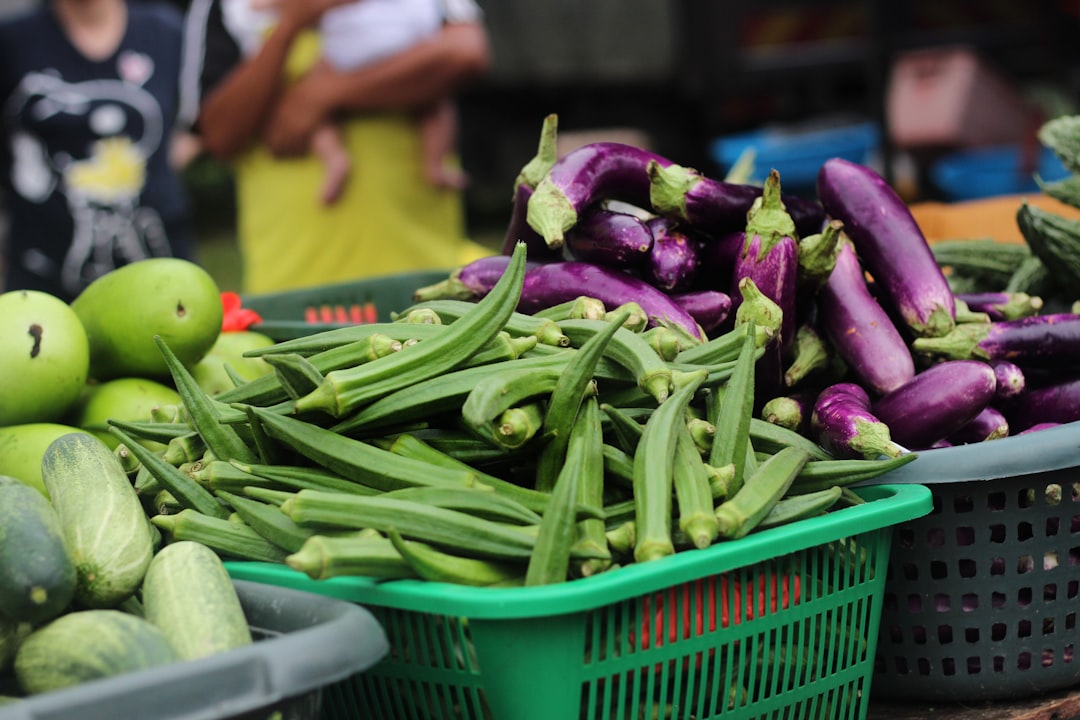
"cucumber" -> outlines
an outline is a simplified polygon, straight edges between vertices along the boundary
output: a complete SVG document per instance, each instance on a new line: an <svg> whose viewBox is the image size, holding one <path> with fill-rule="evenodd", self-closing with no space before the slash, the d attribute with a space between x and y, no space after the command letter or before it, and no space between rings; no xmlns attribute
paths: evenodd
<svg viewBox="0 0 1080 720"><path fill-rule="evenodd" d="M60 519L66 544L77 573L75 602L83 608L108 608L116 606L137 591L153 555L153 542L144 511L132 484L119 461L105 443L91 435L72 433L60 436L49 445L42 458L42 477Z"/></svg>
<svg viewBox="0 0 1080 720"><path fill-rule="evenodd" d="M193 541L177 541L163 547L152 560L145 576L142 588L143 610L146 618L164 633L181 659L197 659L253 643L253 639L235 588L219 556L207 546Z"/></svg>
<svg viewBox="0 0 1080 720"><path fill-rule="evenodd" d="M179 659L163 632L144 619L118 610L104 609L91 609L70 612L35 630L20 645L14 660L14 672L19 685L25 693L33 695L76 685L84 682L172 663Z"/></svg>
<svg viewBox="0 0 1080 720"><path fill-rule="evenodd" d="M41 624L58 616L72 600L76 586L76 571L65 546L59 515L49 501L35 488L11 477L0 476L0 615L11 621Z"/></svg>

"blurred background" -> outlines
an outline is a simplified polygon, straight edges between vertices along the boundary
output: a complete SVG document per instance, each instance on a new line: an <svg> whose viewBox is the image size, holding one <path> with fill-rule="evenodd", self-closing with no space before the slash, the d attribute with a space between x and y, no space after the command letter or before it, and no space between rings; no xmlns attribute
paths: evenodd
<svg viewBox="0 0 1080 720"><path fill-rule="evenodd" d="M558 113L561 150L596 140L613 139L640 145L713 176L723 177L749 147L753 154L751 182L778 168L785 190L813 196L813 177L824 158L840 154L875 167L910 201L951 201L1032 190L1032 172L1052 177L1061 170L1039 147L1034 133L1045 118L1074 113L1080 101L1080 0L762 0L754 3L705 0L481 0L493 46L493 73L460 96L462 162L471 179L466 203L471 236L480 243L497 246L509 217L512 183L520 167L534 154L543 116ZM201 260L227 289L234 285L233 209L229 170L204 156L186 171L199 229ZM31 4L34 0L0 0L6 11Z"/></svg>

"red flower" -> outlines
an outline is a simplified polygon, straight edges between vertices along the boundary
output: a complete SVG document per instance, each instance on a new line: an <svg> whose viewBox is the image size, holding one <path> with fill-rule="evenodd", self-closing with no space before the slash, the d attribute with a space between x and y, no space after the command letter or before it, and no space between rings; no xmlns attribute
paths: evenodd
<svg viewBox="0 0 1080 720"><path fill-rule="evenodd" d="M252 325L262 321L261 316L254 310L242 307L242 302L238 293L230 291L223 291L221 295L223 307L223 332L234 332L245 331Z"/></svg>

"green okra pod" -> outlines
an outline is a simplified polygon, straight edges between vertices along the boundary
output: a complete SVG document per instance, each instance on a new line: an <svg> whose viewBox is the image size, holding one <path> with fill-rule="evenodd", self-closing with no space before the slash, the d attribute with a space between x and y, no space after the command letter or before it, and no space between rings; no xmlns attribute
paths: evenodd
<svg viewBox="0 0 1080 720"><path fill-rule="evenodd" d="M605 347L603 354L628 369L633 375L639 388L654 399L658 403L663 403L672 392L672 372L668 365L640 335L620 326ZM594 335L604 330L609 324L605 321L577 320L566 320L559 324L563 331L570 339L573 345L579 347Z"/></svg>
<svg viewBox="0 0 1080 720"><path fill-rule="evenodd" d="M597 298L583 295L576 298L549 306L532 313L534 316L551 320L557 323L567 319L594 319L599 320L604 319L607 309L604 303Z"/></svg>
<svg viewBox="0 0 1080 720"><path fill-rule="evenodd" d="M512 363L505 367L501 367L498 373L491 372L477 379L460 408L461 417L471 427L485 434L490 424L509 409L550 394L556 386L563 371L563 367L519 367Z"/></svg>
<svg viewBox="0 0 1080 720"><path fill-rule="evenodd" d="M681 351L680 337L668 326L658 325L641 333L643 338L660 358L668 362L673 362Z"/></svg>
<svg viewBox="0 0 1080 720"><path fill-rule="evenodd" d="M604 476L603 437L598 400L594 396L585 399L572 428L572 434L580 434L581 449L573 458L580 463L577 497L579 505L589 507L602 507L604 500ZM578 564L578 573L585 578L610 568L612 561L605 534L605 522L603 518L578 519L577 528L577 539L573 547L582 550L589 550L601 556L585 559Z"/></svg>
<svg viewBox="0 0 1080 720"><path fill-rule="evenodd" d="M642 424L632 415L623 409L605 402L601 404L601 409L608 422L612 437L619 448L629 455L633 455L640 440L643 430Z"/></svg>
<svg viewBox="0 0 1080 720"><path fill-rule="evenodd" d="M675 552L672 537L673 466L679 428L685 428L684 416L690 401L708 373L701 371L696 382L689 382L676 390L672 396L651 414L646 422L643 434L634 456L633 489L635 508L636 542L633 556L637 562L644 562L656 560Z"/></svg>
<svg viewBox="0 0 1080 720"><path fill-rule="evenodd" d="M398 500L404 500L459 511L489 520L513 524L538 524L541 520L541 516L508 497L500 495L492 489L427 487L421 488L405 488L384 493L382 497Z"/></svg>
<svg viewBox="0 0 1080 720"><path fill-rule="evenodd" d="M678 528L689 537L694 546L700 549L710 546L719 533L708 469L686 423L675 423L676 441L672 470L672 478L678 510Z"/></svg>
<svg viewBox="0 0 1080 720"><path fill-rule="evenodd" d="M295 401L297 413L320 410L339 418L378 398L423 379L440 375L459 365L490 341L505 326L518 302L523 284L525 265L525 243L518 243L503 274L487 295L476 303L471 310L453 323L438 337L419 343L402 351L356 367L330 371L317 389Z"/></svg>
<svg viewBox="0 0 1080 720"><path fill-rule="evenodd" d="M406 540L392 527L388 532L388 537L394 547L405 561L419 577L425 580L483 587L508 584L521 580L523 571L521 566L517 564L486 559L464 557L441 551L426 543Z"/></svg>
<svg viewBox="0 0 1080 720"><path fill-rule="evenodd" d="M170 536L173 541L186 540L200 542L226 557L243 560L282 563L288 553L264 538L243 522L234 522L225 518L206 515L191 509L184 509L173 515L157 515L151 518L152 523Z"/></svg>
<svg viewBox="0 0 1080 720"><path fill-rule="evenodd" d="M863 459L813 460L804 466L790 489L789 494L798 494L827 489L835 485L844 487L876 478L915 460L918 453L907 453L896 457L879 459Z"/></svg>
<svg viewBox="0 0 1080 720"><path fill-rule="evenodd" d="M314 534L313 530L300 527L287 516L275 505L225 491L221 491L218 495L232 507L248 527L270 542L291 553L299 550L307 539Z"/></svg>
<svg viewBox="0 0 1080 720"><path fill-rule="evenodd" d="M327 526L348 529L372 528L384 533L393 528L406 537L459 549L470 556L513 558L529 558L536 540L526 532L511 526L486 520L458 511L379 496L366 497L302 489L281 506L281 510L301 526Z"/></svg>
<svg viewBox="0 0 1080 720"><path fill-rule="evenodd" d="M190 434L193 430L190 424L183 422L170 423L166 422L140 421L134 421L118 419L110 419L110 423L122 429L135 439L144 440L165 444L178 437Z"/></svg>
<svg viewBox="0 0 1080 720"><path fill-rule="evenodd" d="M166 363L194 430L201 436L207 447L222 459L235 458L242 461L253 461L257 458L254 452L239 435L234 427L221 422L217 409L217 403L208 396L188 370L180 361L160 336L155 336L154 340Z"/></svg>
<svg viewBox="0 0 1080 720"><path fill-rule="evenodd" d="M265 426L269 434L319 466L360 483L384 491L414 486L449 485L459 487L476 485L476 477L473 473L439 466L400 456L369 443L351 438L307 422L255 408L254 412Z"/></svg>
<svg viewBox="0 0 1080 720"><path fill-rule="evenodd" d="M737 359L751 328L748 324L743 323L724 333L692 347L680 351L673 361L680 364L711 365L733 362ZM755 336L755 346L761 350L776 335L766 326L755 325L753 329Z"/></svg>
<svg viewBox="0 0 1080 720"><path fill-rule="evenodd" d="M596 393L596 387L593 375L596 365L629 313L624 310L616 314L592 335L582 343L578 352L568 363L551 390L542 427L542 443L537 463L536 488L542 491L550 491L565 460L570 435L580 408L585 398Z"/></svg>
<svg viewBox="0 0 1080 720"><path fill-rule="evenodd" d="M310 392L320 384L324 378L323 374L314 363L304 356L296 353L279 353L264 356L263 360L271 366L281 385L290 399L295 399Z"/></svg>
<svg viewBox="0 0 1080 720"><path fill-rule="evenodd" d="M120 429L114 426L109 431L128 447L141 463L155 478L160 488L169 491L182 506L216 518L225 518L229 513L215 496L178 468L164 461L160 456L136 442Z"/></svg>
<svg viewBox="0 0 1080 720"><path fill-rule="evenodd" d="M303 489L314 489L362 495L374 495L382 491L353 480L348 479L337 473L317 467L287 465L283 464L246 464L229 461L238 471L253 478L252 482L246 483L243 487L263 485L269 483L269 487L277 486L295 491ZM214 488L214 481L211 477L210 484Z"/></svg>
<svg viewBox="0 0 1080 720"><path fill-rule="evenodd" d="M752 531L787 492L799 472L809 459L808 453L798 448L786 447L761 464L732 497L717 507L715 513L719 522L719 535L727 539L738 539Z"/></svg>
<svg viewBox="0 0 1080 720"><path fill-rule="evenodd" d="M729 489L730 494L737 492L743 481L755 395L755 322L751 320L732 374L719 399L715 416L710 419L716 430L707 460L714 468L734 464L735 470Z"/></svg>
<svg viewBox="0 0 1080 720"><path fill-rule="evenodd" d="M780 499L769 511L755 527L759 530L766 529L822 514L837 504L842 494L842 489L838 485L833 487L800 495L788 495Z"/></svg>
<svg viewBox="0 0 1080 720"><path fill-rule="evenodd" d="M342 576L364 576L385 579L414 578L419 577L409 564L400 554L389 539L378 535L333 537L326 535L316 534L307 540L300 550L284 558L285 565L315 580L321 580Z"/></svg>
<svg viewBox="0 0 1080 720"><path fill-rule="evenodd" d="M749 422L748 435L757 449L772 454L788 446L798 447L808 453L813 460L830 460L834 457L825 449L810 439L788 428L768 422L760 418L752 417Z"/></svg>

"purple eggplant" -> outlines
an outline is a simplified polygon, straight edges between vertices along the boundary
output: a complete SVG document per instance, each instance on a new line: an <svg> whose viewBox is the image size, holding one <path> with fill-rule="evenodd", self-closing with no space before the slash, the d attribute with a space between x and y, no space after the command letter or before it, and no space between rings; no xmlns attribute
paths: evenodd
<svg viewBox="0 0 1080 720"><path fill-rule="evenodd" d="M940 338L917 338L911 345L915 351L949 359L1007 360L1025 368L1060 368L1073 366L1080 355L1080 314L1064 313L1053 313L1014 320L985 323L966 323L958 325L950 334Z"/></svg>
<svg viewBox="0 0 1080 720"><path fill-rule="evenodd" d="M815 400L811 416L811 436L823 447L840 458L855 458L876 459L882 456L896 457L904 453L904 449L892 440L889 426L874 415L870 409L870 399L865 390L855 383L837 383L827 387L820 392Z"/></svg>
<svg viewBox="0 0 1080 720"><path fill-rule="evenodd" d="M986 362L969 360L943 361L924 369L903 385L891 391L874 402L871 408L873 414L888 425L895 441L910 449L927 449L936 441L950 436L972 420L990 404L995 395L996 381L993 369Z"/></svg>
<svg viewBox="0 0 1080 720"><path fill-rule="evenodd" d="M647 226L653 238L652 246L644 264L642 274L643 278L654 286L669 294L686 291L693 285L697 277L698 266L697 247L672 219L665 217L658 217L647 222Z"/></svg>
<svg viewBox="0 0 1080 720"><path fill-rule="evenodd" d="M1080 420L1080 378L1073 377L1056 383L1024 391L1003 409L1014 431L1019 433L1041 424L1050 423L1064 424Z"/></svg>
<svg viewBox="0 0 1080 720"><path fill-rule="evenodd" d="M865 268L873 277L889 303L916 337L936 337L948 334L955 326L955 308L952 291L922 232L906 204L881 176L868 167L839 158L830 158L819 169L817 181L818 195L829 217L843 221L845 234L850 238Z"/></svg>
<svg viewBox="0 0 1080 720"><path fill-rule="evenodd" d="M1017 396L1026 389L1026 375L1022 369L1014 363L1004 360L996 360L989 363L995 372L996 384L996 400L1005 401Z"/></svg>
<svg viewBox="0 0 1080 720"><path fill-rule="evenodd" d="M732 305L731 297L726 293L716 290L703 289L671 294L670 299L691 315L706 334L712 333L722 326L731 315Z"/></svg>
<svg viewBox="0 0 1080 720"><path fill-rule="evenodd" d="M908 382L915 374L914 360L908 346L888 314L870 293L859 259L851 242L845 239L841 243L834 268L828 280L817 296L819 326L835 350L846 363L854 377L875 395L885 394Z"/></svg>
<svg viewBox="0 0 1080 720"><path fill-rule="evenodd" d="M653 245L653 235L646 223L634 215L608 210L598 206L593 206L585 210L579 222L566 231L564 249L569 259L594 263L622 270L630 270L638 268L645 264Z"/></svg>
<svg viewBox="0 0 1080 720"><path fill-rule="evenodd" d="M649 316L649 325L673 324L693 336L705 340L705 335L693 316L676 303L665 293L646 282L627 273L591 263L575 261L536 264L527 271L518 307L519 312L529 313L576 298L584 292L602 301L606 307L614 308L628 302L637 302Z"/></svg>
<svg viewBox="0 0 1080 720"><path fill-rule="evenodd" d="M503 274L510 261L510 256L500 254L481 257L453 270L447 278L427 286L417 288L414 292L414 300L418 302L439 299L476 300L486 295Z"/></svg>
<svg viewBox="0 0 1080 720"><path fill-rule="evenodd" d="M595 142L572 150L559 159L538 184L528 204L527 220L529 225L541 235L549 247L562 247L564 240L564 233L576 224L586 208L603 199L617 199L641 207L649 207L650 197L649 193L650 183L647 168L650 162L664 167L672 162L650 151L626 144L614 142Z"/></svg>
<svg viewBox="0 0 1080 720"><path fill-rule="evenodd" d="M965 303L972 311L986 313L992 321L1015 320L1038 315L1044 304L1041 297L1029 295L1023 292L998 291L1000 292L960 293L956 295L957 299Z"/></svg>
<svg viewBox="0 0 1080 720"><path fill-rule="evenodd" d="M755 202L763 194L763 189L754 185L734 183L709 178L694 169L672 163L664 164L649 165L651 207L659 214L670 216L702 232L717 236L740 230L745 226L747 216ZM791 216L799 235L808 235L820 232L825 222L825 211L819 203L789 194L784 194L782 198L785 208Z"/></svg>
<svg viewBox="0 0 1080 720"><path fill-rule="evenodd" d="M971 421L950 435L947 439L950 444L955 445L983 442L1006 437L1011 433L1008 421L1003 413L993 406L987 406Z"/></svg>
<svg viewBox="0 0 1080 720"><path fill-rule="evenodd" d="M561 254L548 247L541 236L529 226L526 220L528 202L536 186L555 163L558 158L557 149L557 115L549 114L543 121L537 152L521 169L515 179L511 215L501 249L502 254L511 255L517 241L524 241L527 246L528 256L534 260L559 259Z"/></svg>

